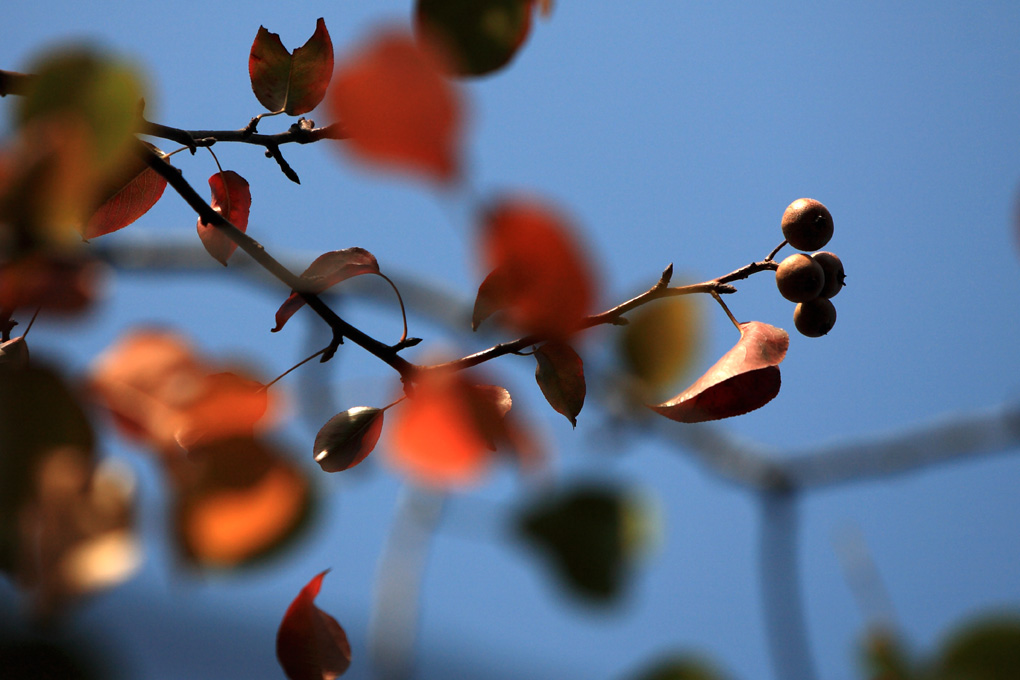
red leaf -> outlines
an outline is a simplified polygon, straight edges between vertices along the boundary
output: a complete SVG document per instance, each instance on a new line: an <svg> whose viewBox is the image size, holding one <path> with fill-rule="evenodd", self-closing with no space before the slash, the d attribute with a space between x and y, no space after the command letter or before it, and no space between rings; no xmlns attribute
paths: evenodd
<svg viewBox="0 0 1020 680"><path fill-rule="evenodd" d="M319 256L300 276L303 284L301 292L318 294L338 283L361 274L380 273L376 258L363 248L354 247L335 251L331 251ZM305 304L304 299L294 290L276 313L276 325L271 332L280 331L286 322Z"/></svg>
<svg viewBox="0 0 1020 680"><path fill-rule="evenodd" d="M481 323L497 312L505 309L508 303L505 293L509 289L507 280L500 269L492 271L481 283L478 290L472 313L472 331L477 330Z"/></svg>
<svg viewBox="0 0 1020 680"><path fill-rule="evenodd" d="M251 195L248 182L236 172L227 170L221 173L215 173L208 179L212 195L211 206L242 232L247 229L251 203ZM205 248L211 255L225 266L229 258L237 248L237 244L232 241L216 226L204 223L200 217L197 222L198 234Z"/></svg>
<svg viewBox="0 0 1020 680"><path fill-rule="evenodd" d="M411 36L401 32L389 31L376 36L369 44L347 59L338 71L331 90L329 103L332 115L344 125L349 137L341 143L364 160L383 166L425 174L442 182L452 181L458 173L460 136L462 125L461 104L456 89L441 75L442 65L438 58L418 44Z"/></svg>
<svg viewBox="0 0 1020 680"><path fill-rule="evenodd" d="M102 272L99 264L88 259L32 254L0 265L0 309L12 310L20 308L43 308L50 312L75 313L82 311L97 297Z"/></svg>
<svg viewBox="0 0 1020 680"><path fill-rule="evenodd" d="M549 342L539 347L534 354L537 360L536 380L548 402L556 411L562 414L576 427L576 417L582 409L586 392L586 387L582 360L569 345L559 342Z"/></svg>
<svg viewBox="0 0 1020 680"><path fill-rule="evenodd" d="M660 414L679 422L694 423L741 415L762 407L778 394L780 387L780 372L778 366L785 356L789 343L789 337L785 330L759 322L740 323L741 339L724 356L688 389L670 401L650 407Z"/></svg>
<svg viewBox="0 0 1020 680"><path fill-rule="evenodd" d="M589 312L595 297L594 278L586 256L564 219L548 206L529 199L511 199L499 202L487 212L483 226L481 250L489 267L500 272L498 280L493 282L490 297L504 304L511 319L524 332L550 338L563 338L577 330L581 321Z"/></svg>
<svg viewBox="0 0 1020 680"><path fill-rule="evenodd" d="M304 45L294 50L293 55L284 47L278 35L260 26L249 55L249 73L253 91L260 103L273 113L282 110L289 115L299 115L310 111L316 107L324 97L333 71L333 46L323 19L319 17L314 33Z"/></svg>
<svg viewBox="0 0 1020 680"><path fill-rule="evenodd" d="M344 630L334 618L314 605L314 600L318 593L327 570L314 577L300 592L288 608L278 629L276 647L277 658L289 680L332 680L346 672L350 664L351 650Z"/></svg>
<svg viewBox="0 0 1020 680"><path fill-rule="evenodd" d="M141 160L133 160L118 182L105 193L103 202L85 225L82 231L84 238L89 239L113 232L129 225L149 211L161 197L167 184L166 180ZM153 150L160 153L159 149L150 144L144 143Z"/></svg>

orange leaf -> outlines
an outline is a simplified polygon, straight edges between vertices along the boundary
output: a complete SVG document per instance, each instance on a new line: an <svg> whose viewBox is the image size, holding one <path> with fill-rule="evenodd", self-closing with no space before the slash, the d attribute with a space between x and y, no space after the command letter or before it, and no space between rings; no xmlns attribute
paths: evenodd
<svg viewBox="0 0 1020 680"><path fill-rule="evenodd" d="M176 539L184 555L199 565L220 568L235 567L267 555L291 539L303 525L311 505L311 487L303 472L281 454L250 438L237 438L217 441L202 448L189 458L164 458L173 478L176 497L174 514Z"/></svg>
<svg viewBox="0 0 1020 680"><path fill-rule="evenodd" d="M279 403L261 384L231 373L220 373L200 358L183 338L169 331L143 330L133 332L108 349L92 367L91 384L115 418L115 422L127 435L138 439L161 452L178 450L180 446L188 450L220 440L251 435L255 428L270 425Z"/></svg>
<svg viewBox="0 0 1020 680"><path fill-rule="evenodd" d="M334 118L341 121L349 137L341 143L364 160L378 165L420 173L443 182L449 182L458 175L460 136L463 116L458 93L441 75L442 65L437 57L424 49L409 35L402 32L389 31L378 35L358 52L347 59L338 70L329 95L330 110Z"/></svg>
<svg viewBox="0 0 1020 680"><path fill-rule="evenodd" d="M655 411L671 419L681 422L692 423L720 419L744 414L762 407L778 394L780 387L780 373L778 365L785 357L789 343L789 337L785 330L763 323L753 321L740 324L741 337L737 344L688 389L670 401L651 407Z"/></svg>
<svg viewBox="0 0 1020 680"><path fill-rule="evenodd" d="M168 182L140 158L132 155L116 182L104 193L102 203L85 225L82 231L84 238L89 239L110 233L132 224L152 208L162 195ZM161 150L146 142L141 142L152 150L162 155Z"/></svg>
<svg viewBox="0 0 1020 680"><path fill-rule="evenodd" d="M482 230L481 252L488 267L499 272L498 279L490 284L489 297L504 304L511 319L524 332L552 338L566 337L576 330L591 308L595 297L594 279L588 260L564 219L549 207L531 199L511 199L498 202L487 211Z"/></svg>
<svg viewBox="0 0 1020 680"><path fill-rule="evenodd" d="M242 232L246 232L252 199L248 182L236 172L227 170L221 173L215 173L208 179L212 194L211 206ZM205 224L200 217L197 222L198 234L205 248L211 255L225 266L229 258L238 246L215 225Z"/></svg>
<svg viewBox="0 0 1020 680"><path fill-rule="evenodd" d="M393 418L390 460L398 468L424 483L439 487L462 486L477 482L487 470L491 462L490 450L495 450L498 441L506 439L503 420L511 406L510 394L499 386L471 384L458 374L428 375L416 384L414 394L396 412Z"/></svg>
<svg viewBox="0 0 1020 680"><path fill-rule="evenodd" d="M344 630L334 618L314 605L314 600L321 588L321 583L328 570L315 576L300 592L288 608L278 630L276 646L277 658L289 680L332 680L346 672L350 664L351 650Z"/></svg>

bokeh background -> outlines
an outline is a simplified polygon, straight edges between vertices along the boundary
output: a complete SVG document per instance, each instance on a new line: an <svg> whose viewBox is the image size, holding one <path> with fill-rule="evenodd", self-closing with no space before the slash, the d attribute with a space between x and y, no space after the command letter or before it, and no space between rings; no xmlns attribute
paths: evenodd
<svg viewBox="0 0 1020 680"><path fill-rule="evenodd" d="M1017 401L1020 273L1013 215L1020 169L1016 111L1020 96L1020 6L1011 2L894 4L790 2L779 8L732 2L581 3L561 0L506 72L467 84L469 191L442 192L413 179L364 170L330 143L284 149L303 184L292 184L254 147L217 145L220 162L248 178L254 195L249 232L273 251L309 260L320 252L358 245L376 254L383 271L440 286L469 304L481 278L469 216L473 199L522 189L550 199L573 217L600 269L603 300L612 305L652 284L669 261L685 280L708 279L765 256L781 239L778 220L788 202L805 195L825 201L836 221L833 249L847 266L848 286L835 301L839 317L832 334L816 341L793 334L779 398L757 412L724 423L729 431L785 456L833 443L866 439ZM556 470L638 487L660 499L662 540L614 607L593 607L564 594L536 556L513 539L504 522L522 487L507 469L471 495L450 500L423 577L418 663L420 677L624 678L666 652L688 649L706 655L735 678L770 678L757 571L758 502L752 493L715 477L659 437L613 437L606 412L591 396L575 430L542 402L527 360L508 358L494 366L515 397L515 408L534 416L557 455ZM301 585L324 568L332 568L317 602L346 626L355 652L350 677L368 677L366 640L374 574L403 480L382 465L322 479L324 504L318 521L292 551L240 574L196 575L178 570L165 530L165 499L150 461L109 432L103 449L126 460L139 476L147 561L135 580L83 604L68 621L68 635L105 651L126 678L280 677L272 646L280 616ZM913 649L923 653L969 616L1020 606L1018 518L1020 458L1007 454L814 493L804 497L800 555L809 638L821 678L859 678L856 649L867 618L850 592L839 557L841 535L861 535L891 599L897 625ZM324 16L339 59L382 24L409 24L411 1L268 3L37 2L7 3L0 22L0 68L28 71L35 56L56 45L86 40L134 61L149 79L149 117L182 128L240 128L260 110L247 77L247 53L260 23L297 48ZM33 356L49 356L76 373L130 327L152 322L180 329L211 355L241 357L271 377L300 359L311 341L302 323L271 335L272 315L286 293L215 269L203 274L118 273L96 312L77 321L40 318L33 332ZM330 409L389 401L395 377L357 347L344 346L308 421L299 412L279 435L296 457L310 464L311 437ZM194 215L170 192L138 224L105 238L125 244L168 240L196 244ZM792 306L776 293L770 274L746 280L729 302L736 316L792 328ZM427 338L422 350L470 351L485 343L412 315L412 333ZM703 367L737 339L721 312L705 304ZM348 318L384 336L400 334L396 308L351 304ZM175 161L200 191L215 167L207 154ZM614 333L599 331L581 345L594 361L612 354ZM17 597L5 581L0 596L5 617L13 617ZM316 382L288 382L295 405ZM281 129L290 122L269 118L261 131Z"/></svg>

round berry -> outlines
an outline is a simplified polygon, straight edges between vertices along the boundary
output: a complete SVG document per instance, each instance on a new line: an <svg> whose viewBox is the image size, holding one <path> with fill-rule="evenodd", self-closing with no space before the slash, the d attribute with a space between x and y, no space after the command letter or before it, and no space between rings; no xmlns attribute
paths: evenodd
<svg viewBox="0 0 1020 680"><path fill-rule="evenodd" d="M834 326L836 319L836 311L834 306L828 299L819 297L813 300L801 303L796 306L794 313L794 322L797 329L800 333L808 337L819 337L828 333Z"/></svg>
<svg viewBox="0 0 1020 680"><path fill-rule="evenodd" d="M796 253L786 258L780 263L776 272L776 284L782 296L793 302L805 302L818 297L826 280L822 266L811 257L803 253Z"/></svg>
<svg viewBox="0 0 1020 680"><path fill-rule="evenodd" d="M819 296L828 299L830 299L839 293L841 289L845 284L845 275L842 263L838 256L828 251L819 251L811 255L811 258L820 265L824 273L825 281Z"/></svg>
<svg viewBox="0 0 1020 680"><path fill-rule="evenodd" d="M804 251L813 251L824 247L832 237L834 228L833 220L827 208L820 202L814 199L802 198L796 200L787 207L782 217L781 226L785 238L792 247Z"/></svg>

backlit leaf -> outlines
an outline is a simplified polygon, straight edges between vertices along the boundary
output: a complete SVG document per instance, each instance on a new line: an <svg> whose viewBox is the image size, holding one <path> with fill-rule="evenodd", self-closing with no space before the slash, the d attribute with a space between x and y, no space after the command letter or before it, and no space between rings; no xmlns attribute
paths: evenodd
<svg viewBox="0 0 1020 680"><path fill-rule="evenodd" d="M496 203L485 213L481 236L481 253L488 270L500 271L499 279L493 282L489 298L504 302L510 319L524 332L545 337L563 338L578 330L579 324L590 311L595 299L594 277L586 255L567 223L557 212L548 206L530 199L508 199Z"/></svg>
<svg viewBox="0 0 1020 680"><path fill-rule="evenodd" d="M208 179L212 195L210 206L242 232L246 232L252 199L248 182L236 172L227 170L221 173L215 173ZM227 260L237 248L236 244L214 225L205 224L200 217L197 221L198 234L205 248L213 257L226 266Z"/></svg>
<svg viewBox="0 0 1020 680"><path fill-rule="evenodd" d="M332 116L343 124L348 136L341 144L363 160L380 166L419 173L445 183L455 179L459 170L460 141L463 115L458 93L441 74L442 66L436 56L417 44L413 37L401 32L389 31L377 35L357 52L346 59L339 68L330 90L329 103Z"/></svg>
<svg viewBox="0 0 1020 680"><path fill-rule="evenodd" d="M673 399L650 408L672 420L689 423L708 421L740 415L762 407L778 394L781 380L778 365L784 358L789 344L789 336L784 330L759 322L740 323L741 340L689 388Z"/></svg>
<svg viewBox="0 0 1020 680"><path fill-rule="evenodd" d="M510 394L499 386L471 384L458 374L427 375L415 385L414 394L396 409L391 428L389 459L393 465L418 481L432 486L447 487L463 486L477 482L489 468L492 458L491 451L507 438L504 420L511 406Z"/></svg>
<svg viewBox="0 0 1020 680"><path fill-rule="evenodd" d="M171 474L175 494L174 533L179 548L185 557L198 566L217 568L233 568L255 561L275 552L291 541L304 526L312 505L311 486L301 469L282 454L251 438L236 438L216 441L193 451L191 456L164 459Z"/></svg>
<svg viewBox="0 0 1020 680"><path fill-rule="evenodd" d="M314 605L314 600L320 591L322 581L328 570L315 576L300 592L287 609L277 633L276 652L279 662L289 680L332 680L346 672L351 662L351 650L346 634L336 619Z"/></svg>
<svg viewBox="0 0 1020 680"><path fill-rule="evenodd" d="M536 380L548 402L556 411L562 414L576 427L576 418L583 406L586 390L585 380L582 360L570 346L561 342L549 342L536 349L535 356L537 361Z"/></svg>
<svg viewBox="0 0 1020 680"><path fill-rule="evenodd" d="M125 165L123 173L104 194L102 203L83 228L82 234L87 240L116 231L133 223L151 209L162 195L168 182L140 158L132 157ZM158 149L150 144L142 143L158 153L163 154Z"/></svg>
<svg viewBox="0 0 1020 680"><path fill-rule="evenodd" d="M693 296L680 296L659 300L635 310L627 315L629 322L620 333L619 353L626 371L634 377L647 394L662 399L661 391L668 388L690 369L700 349L702 338L699 308Z"/></svg>
<svg viewBox="0 0 1020 680"><path fill-rule="evenodd" d="M198 355L182 337L169 331L139 330L131 333L110 347L94 362L91 373L92 386L123 432L162 453L190 450L225 439L249 436L272 425L281 403L275 392L268 391L260 383L230 372L224 372Z"/></svg>
<svg viewBox="0 0 1020 680"><path fill-rule="evenodd" d="M318 294L338 283L361 274L380 273L376 258L363 248L353 247L335 251L327 252L315 259L300 277L303 283L301 292ZM276 332L281 330L288 320L306 303L298 292L293 291L276 313L276 325L271 331Z"/></svg>
<svg viewBox="0 0 1020 680"><path fill-rule="evenodd" d="M354 407L332 417L318 432L314 441L313 450L315 461L327 472L336 472L352 468L361 462L374 448L381 433L384 416L383 410L371 407Z"/></svg>
<svg viewBox="0 0 1020 680"><path fill-rule="evenodd" d="M454 73L465 76L485 75L500 69L509 63L526 39L530 30L533 0L417 0L415 15L415 28L419 36L437 43L450 55Z"/></svg>
<svg viewBox="0 0 1020 680"><path fill-rule="evenodd" d="M333 71L333 46L323 19L319 17L314 33L303 46L294 50L293 55L285 48L278 34L272 33L260 26L249 55L249 73L253 91L260 103L273 113L282 110L289 115L298 115L309 112L317 106L324 97Z"/></svg>
<svg viewBox="0 0 1020 680"><path fill-rule="evenodd" d="M115 176L129 155L140 122L139 107L145 93L140 79L132 66L87 47L47 53L31 70L36 75L27 96L20 99L16 113L17 123L24 125L31 121L77 120L83 123L88 132L91 165L100 177Z"/></svg>

